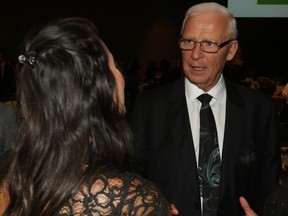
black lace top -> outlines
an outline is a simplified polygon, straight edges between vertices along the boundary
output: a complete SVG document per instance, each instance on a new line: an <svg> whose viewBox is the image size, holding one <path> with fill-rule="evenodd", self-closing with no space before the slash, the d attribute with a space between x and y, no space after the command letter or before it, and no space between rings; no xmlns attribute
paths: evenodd
<svg viewBox="0 0 288 216"><path fill-rule="evenodd" d="M168 203L161 192L156 185L134 173L124 172L117 170L111 170L111 171L96 177L91 181L84 185L81 190L74 194L60 209L57 216L104 216L108 215L127 216L142 216L146 215L153 216L165 216L168 210Z"/></svg>

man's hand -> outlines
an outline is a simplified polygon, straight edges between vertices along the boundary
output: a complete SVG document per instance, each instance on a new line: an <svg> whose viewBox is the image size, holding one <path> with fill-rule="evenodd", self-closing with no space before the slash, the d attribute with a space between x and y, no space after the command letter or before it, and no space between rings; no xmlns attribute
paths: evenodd
<svg viewBox="0 0 288 216"><path fill-rule="evenodd" d="M257 215L251 208L249 204L245 198L244 197L240 197L239 200L241 205L244 210L246 215L244 216L257 216Z"/></svg>
<svg viewBox="0 0 288 216"><path fill-rule="evenodd" d="M175 216L179 215L179 213L175 205L173 204L169 204L169 210L167 216Z"/></svg>

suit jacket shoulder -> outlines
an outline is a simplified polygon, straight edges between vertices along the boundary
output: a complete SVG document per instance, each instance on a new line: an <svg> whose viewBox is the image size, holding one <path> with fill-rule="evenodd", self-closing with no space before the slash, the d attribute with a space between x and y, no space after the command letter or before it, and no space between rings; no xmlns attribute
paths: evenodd
<svg viewBox="0 0 288 216"><path fill-rule="evenodd" d="M1 102L0 105L0 158L4 153L5 151L11 147L14 143L17 136L18 131L20 123L20 119L17 114L14 110L4 103Z"/></svg>

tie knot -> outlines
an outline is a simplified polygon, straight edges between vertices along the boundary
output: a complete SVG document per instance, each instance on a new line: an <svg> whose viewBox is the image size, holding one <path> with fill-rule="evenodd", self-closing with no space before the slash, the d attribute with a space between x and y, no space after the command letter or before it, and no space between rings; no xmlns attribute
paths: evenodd
<svg viewBox="0 0 288 216"><path fill-rule="evenodd" d="M203 94L197 97L197 99L202 103L202 107L206 107L209 106L209 102L211 101L212 97L211 95L207 94Z"/></svg>

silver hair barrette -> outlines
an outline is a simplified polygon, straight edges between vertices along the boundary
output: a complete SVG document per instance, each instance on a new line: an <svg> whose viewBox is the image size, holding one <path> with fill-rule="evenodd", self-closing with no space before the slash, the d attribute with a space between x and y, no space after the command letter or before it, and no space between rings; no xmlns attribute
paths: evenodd
<svg viewBox="0 0 288 216"><path fill-rule="evenodd" d="M21 55L18 57L18 61L22 64L27 64L33 68L35 67L35 65L36 61L35 56L34 54L31 54L27 56L23 55Z"/></svg>

